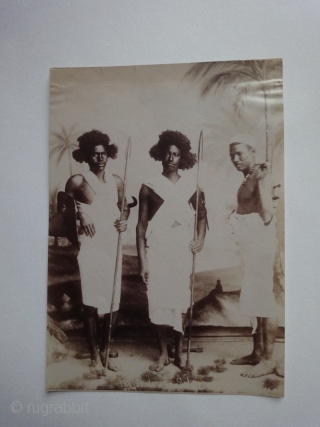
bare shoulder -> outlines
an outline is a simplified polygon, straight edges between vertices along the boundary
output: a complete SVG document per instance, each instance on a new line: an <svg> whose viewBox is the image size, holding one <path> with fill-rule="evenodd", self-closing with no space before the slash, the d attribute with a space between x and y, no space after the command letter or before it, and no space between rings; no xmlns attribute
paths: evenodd
<svg viewBox="0 0 320 427"><path fill-rule="evenodd" d="M114 174L113 175L113 176L115 180L118 190L122 189L123 187L123 180L118 175Z"/></svg>
<svg viewBox="0 0 320 427"><path fill-rule="evenodd" d="M66 184L65 191L68 193L73 192L79 189L83 184L84 179L83 175L79 174L78 174L71 176L68 180Z"/></svg>
<svg viewBox="0 0 320 427"><path fill-rule="evenodd" d="M139 195L143 197L144 197L148 196L151 192L150 188L147 185L143 184L142 184Z"/></svg>

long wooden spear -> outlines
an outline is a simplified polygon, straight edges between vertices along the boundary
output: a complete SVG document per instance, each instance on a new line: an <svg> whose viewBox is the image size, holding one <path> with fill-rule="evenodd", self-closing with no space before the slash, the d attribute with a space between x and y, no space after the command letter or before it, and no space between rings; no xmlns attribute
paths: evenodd
<svg viewBox="0 0 320 427"><path fill-rule="evenodd" d="M188 342L187 347L187 355L186 368L190 367L190 361L191 339L191 332L193 312L194 285L195 281L196 254L195 252L193 255L192 267L190 297L189 320ZM196 189L196 207L195 211L194 232L194 240L196 241L198 237L198 228L197 230L198 222L199 198L200 197L199 178L199 173L201 164L203 149L203 133L201 129L198 146L198 163L197 168Z"/></svg>
<svg viewBox="0 0 320 427"><path fill-rule="evenodd" d="M112 296L110 310L110 315L108 335L108 339L106 357L106 368L108 369L109 356L111 339L111 335L113 312L115 295L117 279L120 253L121 245L121 233L119 230L118 234L118 238L116 258L115 268L114 275ZM126 149L125 158L125 165L123 185L123 195L121 205L121 209L120 220L124 219L123 218L124 208L126 196L127 176L127 171L128 161L131 155L131 138L129 137Z"/></svg>

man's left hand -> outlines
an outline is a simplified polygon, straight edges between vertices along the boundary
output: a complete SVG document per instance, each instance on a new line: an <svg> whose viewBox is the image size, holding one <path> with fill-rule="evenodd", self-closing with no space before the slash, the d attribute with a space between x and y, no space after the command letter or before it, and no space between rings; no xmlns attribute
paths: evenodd
<svg viewBox="0 0 320 427"><path fill-rule="evenodd" d="M258 181L262 180L269 175L271 170L270 168L270 164L268 161L257 166L254 171L254 175Z"/></svg>
<svg viewBox="0 0 320 427"><path fill-rule="evenodd" d="M114 224L114 225L116 228L118 232L122 232L126 231L127 227L127 221L125 219L119 220L121 219L117 219Z"/></svg>
<svg viewBox="0 0 320 427"><path fill-rule="evenodd" d="M190 248L193 254L195 254L201 251L204 244L204 241L200 240L192 240L190 243Z"/></svg>

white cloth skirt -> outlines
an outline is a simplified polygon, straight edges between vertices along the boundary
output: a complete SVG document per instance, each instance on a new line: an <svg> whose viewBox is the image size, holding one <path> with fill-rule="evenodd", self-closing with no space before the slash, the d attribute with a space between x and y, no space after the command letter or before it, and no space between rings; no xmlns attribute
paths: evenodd
<svg viewBox="0 0 320 427"><path fill-rule="evenodd" d="M274 216L269 225L265 225L258 213L243 215L233 213L230 217L230 222L232 227L232 231L244 264L244 274L240 297L240 310L242 314L250 316L270 318L271 317L277 317L277 307L273 290L273 271L277 242L276 228L275 225L276 220Z"/></svg>

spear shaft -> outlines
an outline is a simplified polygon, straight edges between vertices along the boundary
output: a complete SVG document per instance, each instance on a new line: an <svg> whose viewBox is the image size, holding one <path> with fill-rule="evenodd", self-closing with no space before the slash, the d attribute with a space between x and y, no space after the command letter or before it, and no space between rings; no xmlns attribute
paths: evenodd
<svg viewBox="0 0 320 427"><path fill-rule="evenodd" d="M108 335L108 340L106 356L106 367L108 370L108 365L110 349L111 337L112 321L115 295L118 272L120 254L121 244L121 233L122 232L118 231L118 237L116 257L113 285L112 296L110 310L110 315ZM123 185L123 195L121 203L121 211L120 220L124 219L123 218L124 208L126 195L127 177L127 172L128 160L130 156L131 152L131 138L129 138L126 149L126 154L125 165Z"/></svg>
<svg viewBox="0 0 320 427"><path fill-rule="evenodd" d="M187 349L187 356L186 367L190 367L190 361L191 339L191 332L193 312L194 287L195 279L196 257L196 253L193 254L192 267L191 282L190 297L189 320L188 340ZM194 233L194 240L196 241L198 237L198 221L199 199L200 195L199 180L199 175L201 163L203 148L203 133L201 129L198 146L198 164L197 168L196 189L196 206L195 210Z"/></svg>

